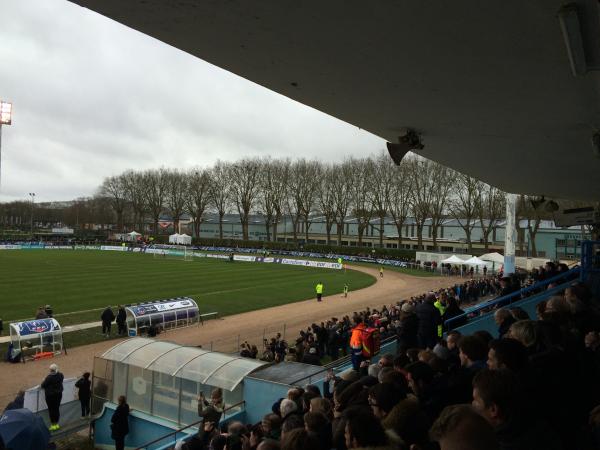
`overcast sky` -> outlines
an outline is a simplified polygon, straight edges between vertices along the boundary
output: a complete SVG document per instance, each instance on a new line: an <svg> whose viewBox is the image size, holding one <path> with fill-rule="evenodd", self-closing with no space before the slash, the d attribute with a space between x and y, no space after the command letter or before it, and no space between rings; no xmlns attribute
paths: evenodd
<svg viewBox="0 0 600 450"><path fill-rule="evenodd" d="M339 162L343 155L362 155L380 152L385 148L384 141L364 131L266 89L95 13L64 0L1 0L0 5L0 99L13 102L13 125L3 127L0 201L28 198L28 192L36 192L36 201L64 200L93 195L103 178L133 168L209 166L218 159L233 160L246 156L303 156Z"/></svg>

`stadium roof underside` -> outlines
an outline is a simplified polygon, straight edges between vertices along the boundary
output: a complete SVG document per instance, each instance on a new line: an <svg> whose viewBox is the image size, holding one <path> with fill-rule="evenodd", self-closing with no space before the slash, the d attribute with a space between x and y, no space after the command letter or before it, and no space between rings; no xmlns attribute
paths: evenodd
<svg viewBox="0 0 600 450"><path fill-rule="evenodd" d="M591 137L600 127L600 72L589 71L581 76L573 76L557 13L566 0L426 2L418 0L368 2L333 0L323 2L188 0L169 2L157 0L70 0L279 93L396 143L402 129L409 126L421 133L425 147L417 153L514 193L544 194L551 197L594 200L600 196L600 157L594 155ZM580 18L586 31L588 67L600 68L600 24L597 0L578 0Z"/></svg>

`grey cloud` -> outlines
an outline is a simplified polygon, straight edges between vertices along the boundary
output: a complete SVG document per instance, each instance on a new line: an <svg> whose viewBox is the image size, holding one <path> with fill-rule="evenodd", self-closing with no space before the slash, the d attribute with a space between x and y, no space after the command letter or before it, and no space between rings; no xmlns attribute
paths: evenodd
<svg viewBox="0 0 600 450"><path fill-rule="evenodd" d="M39 200L63 200L92 194L103 178L130 168L208 166L218 159L231 160L247 156L296 157L318 158L327 161L339 161L343 156L371 154L385 148L381 139L266 89L65 0L3 0L0 4L3 25L0 29L0 58L3 68L0 72L0 98L14 103L13 125L3 128L1 201L23 198L35 191Z"/></svg>

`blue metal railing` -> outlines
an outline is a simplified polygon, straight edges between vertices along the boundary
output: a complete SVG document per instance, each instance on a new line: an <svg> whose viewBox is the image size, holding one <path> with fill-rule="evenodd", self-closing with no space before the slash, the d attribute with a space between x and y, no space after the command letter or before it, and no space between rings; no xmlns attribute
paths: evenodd
<svg viewBox="0 0 600 450"><path fill-rule="evenodd" d="M518 306L524 310L530 318L536 317L536 305L556 295L558 295L567 288L570 287L575 280L570 280L553 288L547 289L541 292L526 298L518 302ZM493 337L498 337L498 327L493 314L485 314L473 318L465 324L453 328L464 335L470 335L481 330L488 331Z"/></svg>
<svg viewBox="0 0 600 450"><path fill-rule="evenodd" d="M445 330L450 331L453 329L451 324L456 323L460 320L468 319L470 315L484 309L492 308L501 303L503 306L511 304L524 298L530 293L534 293L544 288L553 283L559 282L563 283L568 280L573 280L580 272L580 267L575 267L575 268L533 285L519 290L512 293L478 305L468 309L462 314L451 318L444 322ZM460 326L464 325L461 320Z"/></svg>

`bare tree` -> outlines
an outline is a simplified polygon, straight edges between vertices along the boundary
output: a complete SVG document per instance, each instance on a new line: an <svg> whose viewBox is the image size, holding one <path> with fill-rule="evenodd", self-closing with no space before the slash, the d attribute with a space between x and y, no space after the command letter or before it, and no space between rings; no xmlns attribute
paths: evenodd
<svg viewBox="0 0 600 450"><path fill-rule="evenodd" d="M379 219L379 247L383 247L383 243L385 224L385 219L388 215L390 194L394 180L395 168L393 161L386 154L381 154L373 160L372 188L372 198L374 213Z"/></svg>
<svg viewBox="0 0 600 450"><path fill-rule="evenodd" d="M336 186L334 179L335 166L329 165L322 168L322 174L318 188L317 200L321 214L322 213L325 220L327 240L327 244L331 246L331 233L333 225L336 220L335 196Z"/></svg>
<svg viewBox="0 0 600 450"><path fill-rule="evenodd" d="M133 213L133 227L139 227L140 232L144 232L144 215L147 209L144 185L144 178L141 173L130 170L121 175L125 189L126 197L128 202L131 206Z"/></svg>
<svg viewBox="0 0 600 450"><path fill-rule="evenodd" d="M211 178L209 172L203 169L192 169L186 176L187 181L185 184L185 207L192 217L194 225L194 233L196 237L200 238L200 229L204 214L210 202L210 189Z"/></svg>
<svg viewBox="0 0 600 450"><path fill-rule="evenodd" d="M160 216L163 212L165 200L167 192L168 180L167 169L161 168L157 170L148 170L143 173L144 193L150 216L153 222L154 233L158 235L159 222Z"/></svg>
<svg viewBox="0 0 600 450"><path fill-rule="evenodd" d="M243 159L236 162L231 165L231 176L230 181L232 198L237 208L239 214L243 232L243 240L249 240L249 232L248 228L249 222L249 215L255 203L259 188L259 178L261 162L257 159Z"/></svg>
<svg viewBox="0 0 600 450"><path fill-rule="evenodd" d="M319 186L322 176L322 168L318 161L306 161L304 171L307 175L303 183L301 183L301 191L300 191L302 210L302 215L304 223L305 242L308 242L309 238L309 229L311 224L310 217L317 203L317 198Z"/></svg>
<svg viewBox="0 0 600 450"><path fill-rule="evenodd" d="M209 171L210 179L210 184L209 193L210 203L217 211L219 218L219 238L223 240L223 219L231 203L231 188L230 184L231 172L231 164L226 163L218 160L215 166Z"/></svg>
<svg viewBox="0 0 600 450"><path fill-rule="evenodd" d="M277 226L282 216L286 192L287 181L290 163L289 160L267 160L262 162L259 183L258 205L263 212L267 236L267 240L271 242L271 226L273 227L272 240L276 242L277 232Z"/></svg>
<svg viewBox="0 0 600 450"><path fill-rule="evenodd" d="M272 185L272 200L275 216L273 226L273 241L277 240L278 225L283 216L288 192L288 182L291 163L289 159L275 161L274 172L275 179Z"/></svg>
<svg viewBox="0 0 600 450"><path fill-rule="evenodd" d="M541 224L541 221L544 217L544 213L539 206L537 207L531 202L536 198L526 195L520 195L518 200L516 213L517 219L518 240L521 253L523 252L524 240L524 230L528 230L529 240L531 247L531 257L537 257L537 248L535 240L536 236ZM519 219L522 219L523 226L522 228Z"/></svg>
<svg viewBox="0 0 600 450"><path fill-rule="evenodd" d="M497 225L497 223L505 214L505 193L490 185L484 184L481 187L481 191L478 196L477 211L477 215L480 223L484 245L486 250L489 248L490 241L489 237L491 233Z"/></svg>
<svg viewBox="0 0 600 450"><path fill-rule="evenodd" d="M410 212L412 195L409 177L408 175L409 171L408 165L411 163L407 160L403 159L399 166L394 167L392 175L391 185L386 198L387 208L395 223L398 235L398 248L401 248L402 242L402 228Z"/></svg>
<svg viewBox="0 0 600 450"><path fill-rule="evenodd" d="M432 240L434 251L438 249L437 243L438 231L448 213L448 204L449 196L455 172L447 167L431 161L432 167L431 175L432 177L431 183L432 187L431 202L431 207L430 211L431 221Z"/></svg>
<svg viewBox="0 0 600 450"><path fill-rule="evenodd" d="M417 231L417 248L423 250L423 231L426 220L430 217L432 209L434 185L432 162L428 160L418 157L414 157L406 161L411 188L413 212Z"/></svg>
<svg viewBox="0 0 600 450"><path fill-rule="evenodd" d="M373 161L368 158L362 159L351 159L353 169L352 171L351 186L353 210L353 214L357 220L358 232L358 245L362 246L363 237L368 228L369 223L373 215L373 187L374 165Z"/></svg>
<svg viewBox="0 0 600 450"><path fill-rule="evenodd" d="M127 204L127 199L125 183L123 177L124 176L113 176L105 178L99 189L99 195L107 198L110 200L110 204L115 213L117 221L117 228L119 232L123 232L124 230L123 214Z"/></svg>
<svg viewBox="0 0 600 450"><path fill-rule="evenodd" d="M185 210L186 198L187 178L185 174L176 169L165 171L166 183L165 205L170 211L173 220L175 232L179 233L179 225L181 216Z"/></svg>
<svg viewBox="0 0 600 450"><path fill-rule="evenodd" d="M334 195L333 200L336 213L336 222L338 241L338 245L341 245L345 221L351 206L352 194L351 186L352 170L352 165L351 161L347 160L340 165L333 165L332 180L334 187Z"/></svg>
<svg viewBox="0 0 600 450"><path fill-rule="evenodd" d="M317 189L319 164L315 162L301 159L292 163L290 167L290 175L288 185L287 205L290 212L292 222L294 242L298 242L298 234L300 227L300 222L302 218L305 225L305 236L308 241L308 229L310 225L310 213L315 200L315 196Z"/></svg>
<svg viewBox="0 0 600 450"><path fill-rule="evenodd" d="M450 213L457 221L460 227L464 230L468 247L468 252L471 253L473 248L472 241L472 231L475 226L480 198L484 183L466 174L455 172L454 183L449 204Z"/></svg>

